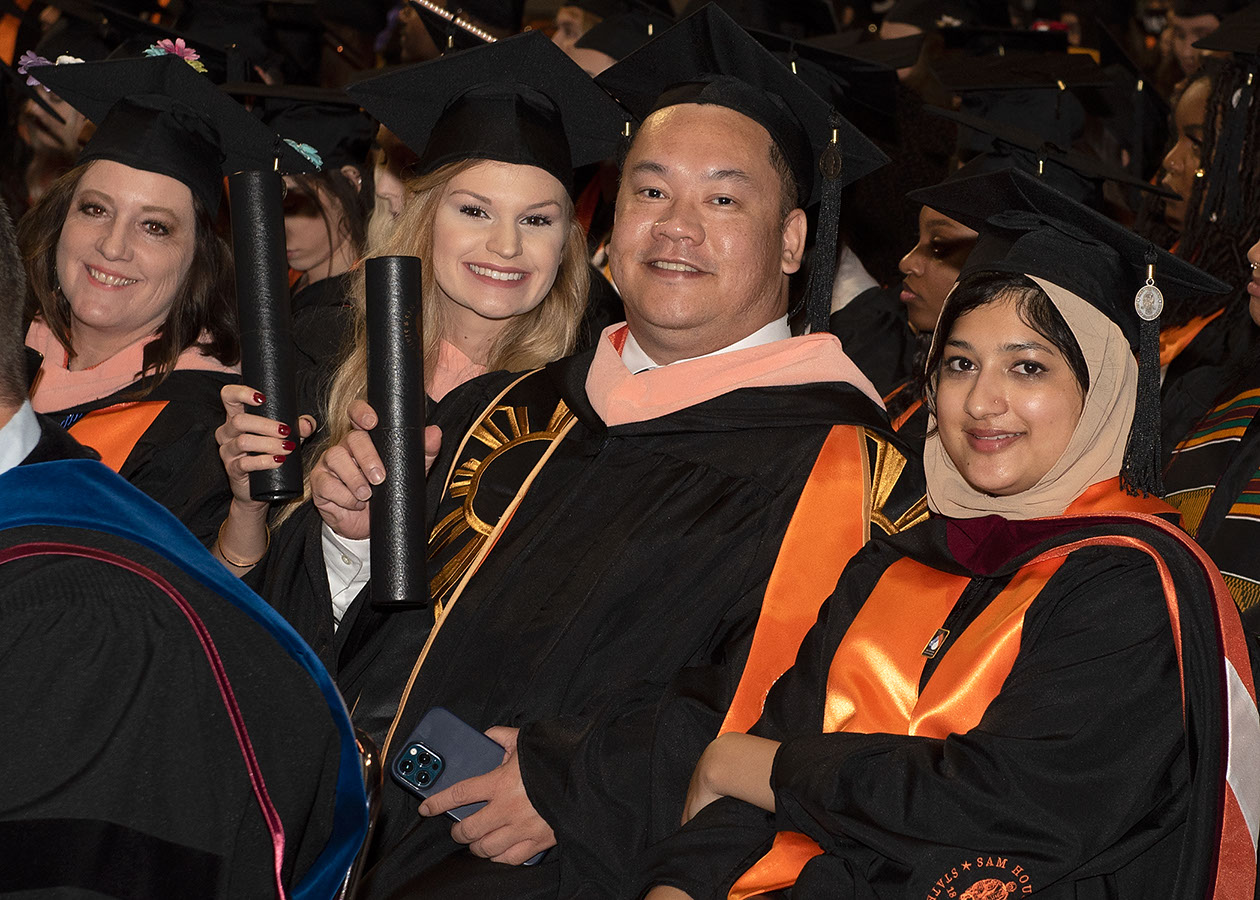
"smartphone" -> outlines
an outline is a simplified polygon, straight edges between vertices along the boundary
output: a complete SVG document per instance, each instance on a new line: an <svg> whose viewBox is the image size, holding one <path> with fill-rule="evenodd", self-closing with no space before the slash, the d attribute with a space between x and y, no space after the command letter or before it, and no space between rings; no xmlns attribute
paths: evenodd
<svg viewBox="0 0 1260 900"><path fill-rule="evenodd" d="M424 799L464 779L484 774L498 767L503 761L505 748L442 707L433 707L425 714L406 740L390 766L391 777L403 788ZM449 810L446 814L457 822L486 806L485 802L476 802ZM548 851L542 851L523 864L532 865L540 861Z"/></svg>

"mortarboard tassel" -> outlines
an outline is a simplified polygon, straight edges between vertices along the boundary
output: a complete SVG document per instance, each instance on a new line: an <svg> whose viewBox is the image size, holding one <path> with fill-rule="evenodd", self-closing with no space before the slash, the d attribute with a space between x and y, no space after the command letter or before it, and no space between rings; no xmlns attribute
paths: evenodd
<svg viewBox="0 0 1260 900"><path fill-rule="evenodd" d="M810 333L821 333L828 330L838 248L839 221L843 186L841 178L843 160L838 141L838 130L842 121L839 113L833 109L830 114L832 140L820 156L819 168L823 181L818 220L818 235L815 243L813 264L806 292L806 315Z"/></svg>
<svg viewBox="0 0 1260 900"><path fill-rule="evenodd" d="M1124 459L1123 478L1126 489L1131 495L1164 494L1160 469L1161 447L1160 442L1159 319L1164 303L1162 292L1154 284L1154 266L1157 256L1152 245L1146 250L1147 281L1137 292L1134 299L1135 308L1140 319L1137 397L1133 421Z"/></svg>

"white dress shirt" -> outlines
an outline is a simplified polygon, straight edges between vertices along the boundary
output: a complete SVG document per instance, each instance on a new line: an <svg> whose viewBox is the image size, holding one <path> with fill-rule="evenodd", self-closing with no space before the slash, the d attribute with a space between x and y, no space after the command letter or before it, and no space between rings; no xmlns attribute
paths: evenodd
<svg viewBox="0 0 1260 900"><path fill-rule="evenodd" d="M38 443L41 433L40 424L28 399L20 406L15 414L0 429L0 474L17 466L28 456Z"/></svg>

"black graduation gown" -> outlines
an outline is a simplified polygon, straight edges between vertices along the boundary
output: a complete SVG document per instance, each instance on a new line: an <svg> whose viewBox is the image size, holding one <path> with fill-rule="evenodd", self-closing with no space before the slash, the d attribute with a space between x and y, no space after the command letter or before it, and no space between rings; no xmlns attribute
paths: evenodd
<svg viewBox="0 0 1260 900"><path fill-rule="evenodd" d="M0 799L0 895L27 888L45 896L80 896L72 887L96 896L210 898L276 896L273 846L219 689L195 632L171 598L147 579L101 560L55 555L12 560L0 569L0 703L6 721L0 732ZM0 490L20 492L25 510L54 509L56 518L84 519L65 491L93 497L85 518L115 523L97 527L37 523L0 527L0 551L29 542L63 542L110 553L148 569L173 586L207 629L233 692L269 795L285 831L283 872L287 887L335 884L359 842L366 824L358 766L347 724L338 725L327 696L309 673L246 608L213 588L214 562L160 510L89 459L93 455L44 418L40 443ZM196 555L210 573L210 581L184 567ZM143 541L161 541L162 554ZM178 565L165 554L182 554Z"/></svg>
<svg viewBox="0 0 1260 900"><path fill-rule="evenodd" d="M885 399L896 388L912 376L919 344L908 322L905 305L900 302L896 289L874 286L858 295L842 308L831 314L828 331L840 339L846 353L871 381Z"/></svg>
<svg viewBox="0 0 1260 900"><path fill-rule="evenodd" d="M591 407L584 387L593 352L552 363L502 403L544 420L562 397L578 423L557 448L485 562L447 617L410 694L389 753L394 753L425 711L441 704L480 730L497 724L521 727L518 746L524 783L535 808L555 828L560 847L534 868L471 862L460 852L449 880L429 867L462 849L449 838L449 819L419 819L414 798L388 783L375 845L382 859L365 883L368 898L410 891L427 896L607 896L619 888L626 860L677 822L692 764L720 724L739 677L782 536L823 441L835 423L856 423L888 436L882 412L851 385L833 383L738 390L655 420L607 428ZM364 608L366 590L347 613L338 681L359 726L380 739L390 726L403 686L434 622L428 609L379 616ZM470 409L479 413L514 376L495 374L471 382L444 399L434 418L448 436L463 433ZM430 479L429 515L435 522L463 501L442 497L443 477ZM447 473L458 441L447 440L432 473Z"/></svg>
<svg viewBox="0 0 1260 900"><path fill-rule="evenodd" d="M124 436L135 443L118 472L125 479L172 512L207 547L214 542L231 500L231 491L213 433L225 419L219 392L224 385L238 382L237 375L195 370L176 370L142 399L167 404L143 434ZM46 415L67 430L88 414L132 400L140 382L97 400Z"/></svg>
<svg viewBox="0 0 1260 900"><path fill-rule="evenodd" d="M331 381L353 326L353 311L349 298L349 275L340 275L310 283L293 294L291 301L291 333L295 356L295 377L297 384L299 413L313 415L321 425L326 417L324 410Z"/></svg>
<svg viewBox="0 0 1260 900"><path fill-rule="evenodd" d="M781 742L772 775L776 814L727 797L709 805L675 835L651 848L625 896L637 897L651 884L673 884L697 899L726 897L728 888L769 849L776 830L799 831L817 841L825 853L809 861L786 897L822 899L1022 897L1027 889L1049 898L1202 897L1209 864L1220 766L1221 686L1213 682L1219 661L1208 582L1179 541L1142 524L1077 524L1057 529L1034 523L1007 523L969 544L938 517L892 538L875 538L852 560L789 671L774 685L755 733ZM1135 536L1160 550L1177 583L1186 668L1186 696L1195 733L1185 735L1176 652L1159 573L1144 552L1107 546L1074 551L1036 596L1025 615L1018 655L1000 691L974 729L945 739L888 734L820 733L831 661L850 624L889 567L906 557L971 580L944 623L952 635L934 659L926 660L918 689L922 693L964 629L1005 589L1020 566L1048 547L1080 538L1117 534ZM983 879L995 879L1003 890L964 892ZM975 554L967 567L958 562L959 550Z"/></svg>

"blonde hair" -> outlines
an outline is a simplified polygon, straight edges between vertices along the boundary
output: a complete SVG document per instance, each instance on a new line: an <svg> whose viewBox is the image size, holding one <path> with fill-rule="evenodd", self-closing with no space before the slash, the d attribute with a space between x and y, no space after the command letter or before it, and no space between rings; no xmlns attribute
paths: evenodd
<svg viewBox="0 0 1260 900"><path fill-rule="evenodd" d="M555 282L535 309L505 320L486 360L486 370L521 371L536 368L572 352L587 302L589 279L585 232L575 217L572 201L566 196L564 214L568 229ZM422 259L422 298L435 299L439 294L432 258L436 215L449 180L485 161L465 158L408 181L408 196L402 212L378 241L370 241L366 256L414 255ZM307 469L304 497L280 510L276 524L288 517L299 504L310 498L309 468L326 450L341 442L352 429L348 410L353 400L366 398L367 365L366 288L362 260L352 270L351 298L354 324L329 390L324 439L316 446L304 451ZM436 362L445 326L443 310L440 302L422 302L423 359ZM433 365L425 364L426 390L433 380Z"/></svg>

